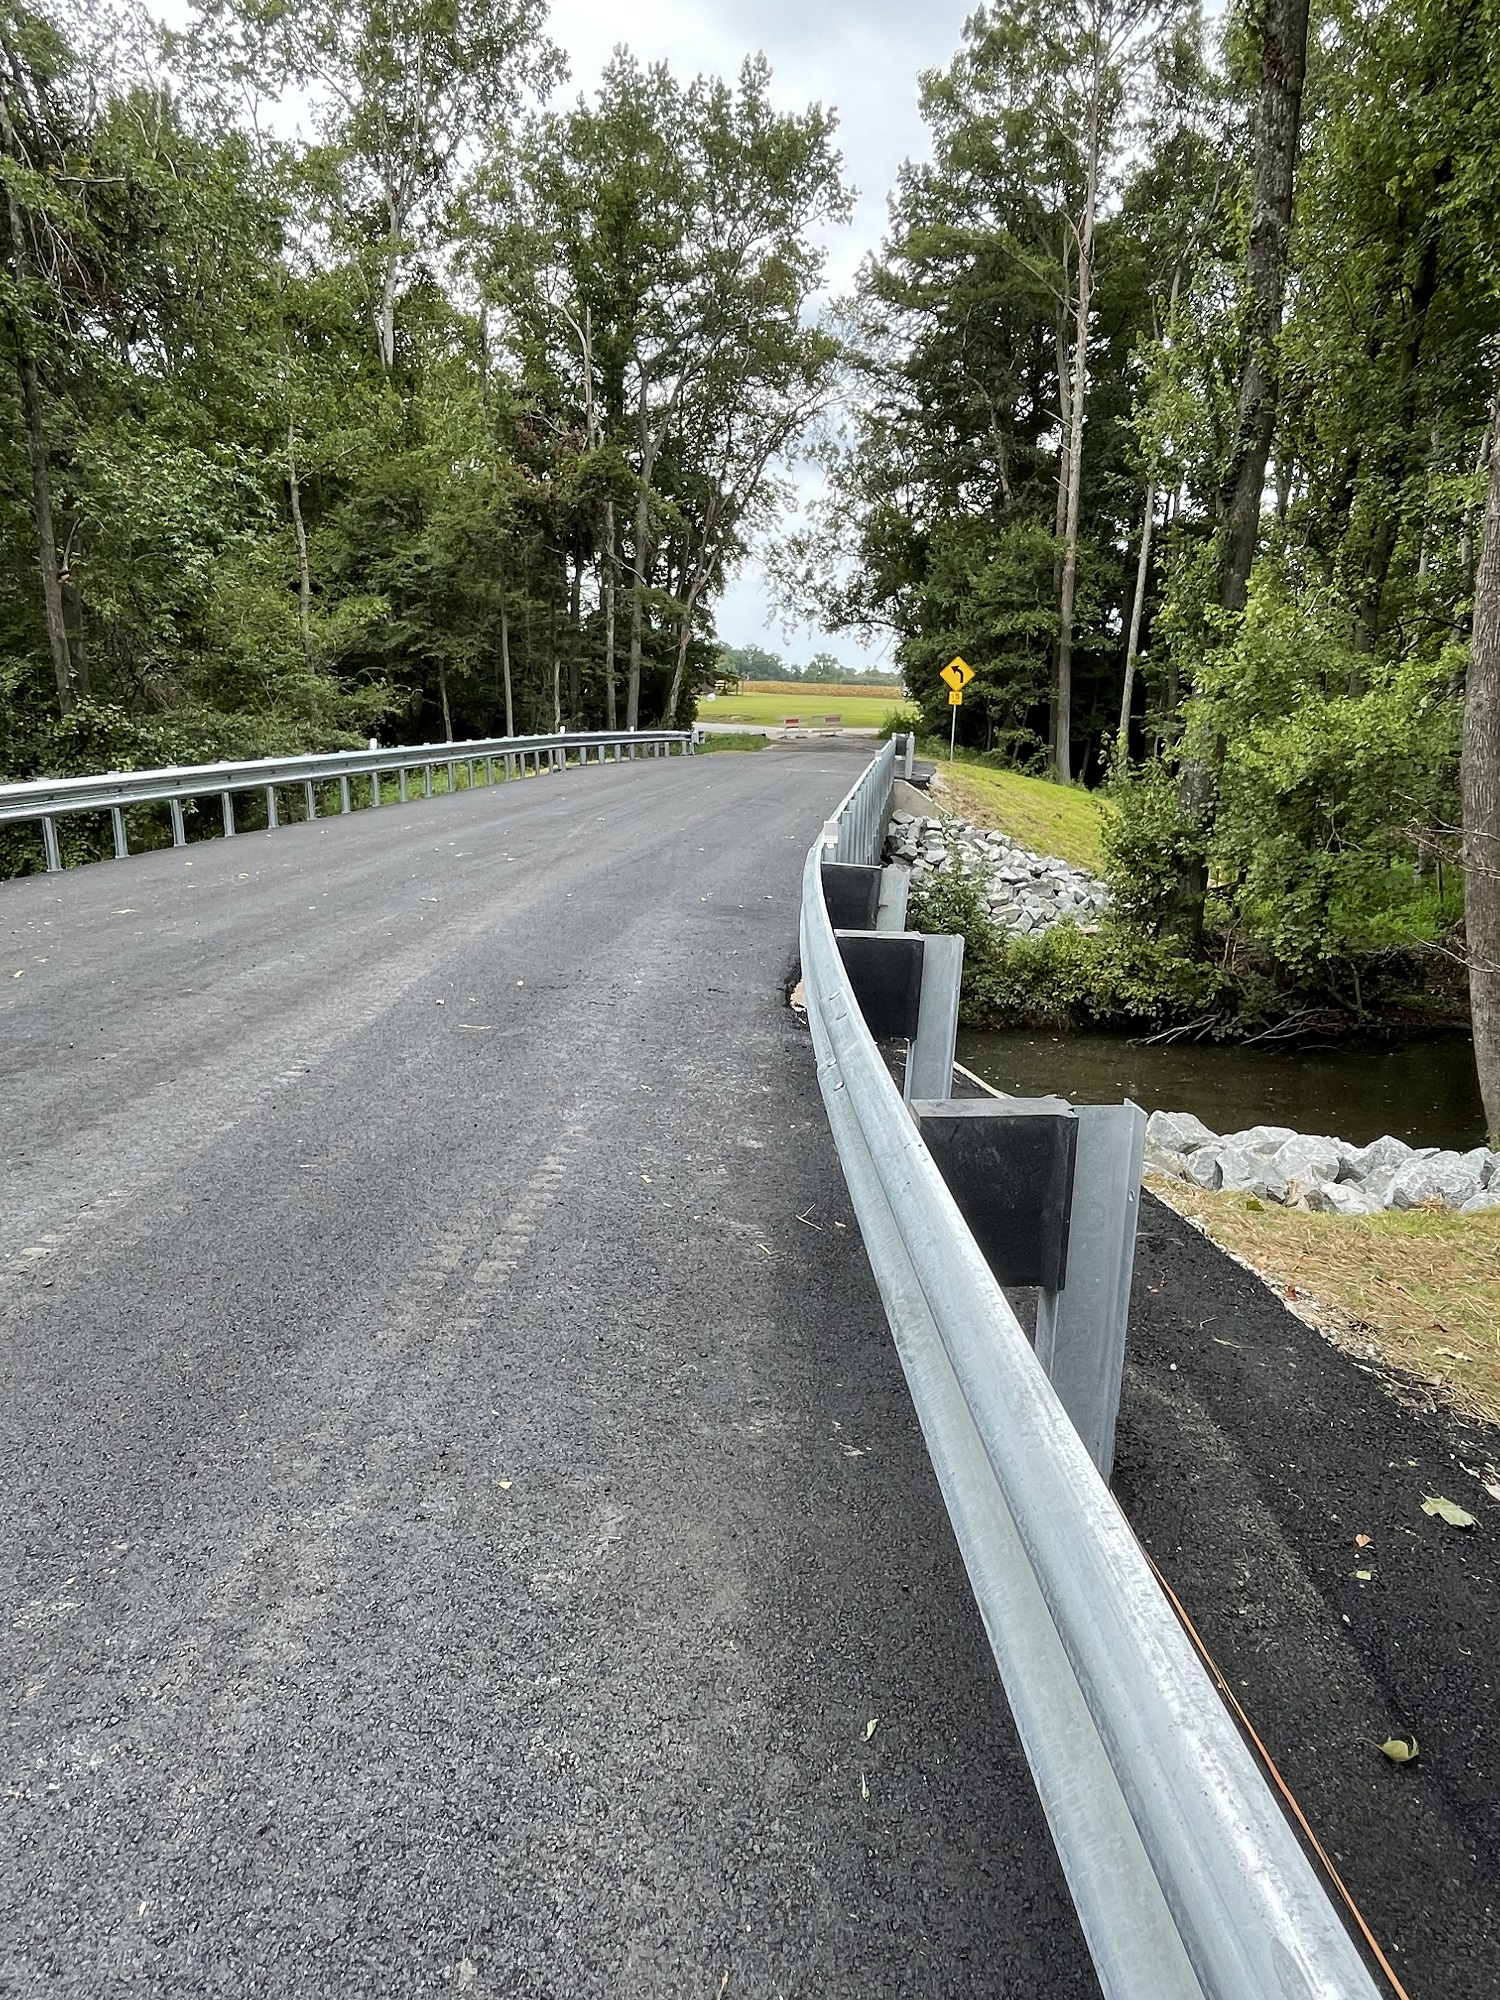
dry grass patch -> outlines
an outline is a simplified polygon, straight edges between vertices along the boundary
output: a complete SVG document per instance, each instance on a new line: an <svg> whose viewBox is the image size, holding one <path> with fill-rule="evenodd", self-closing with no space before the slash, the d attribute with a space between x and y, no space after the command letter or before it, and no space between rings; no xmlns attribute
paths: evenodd
<svg viewBox="0 0 1500 2000"><path fill-rule="evenodd" d="M1242 1194L1210 1193L1155 1174L1148 1184L1168 1205L1202 1225L1208 1235L1290 1296L1294 1307L1345 1346L1377 1349L1382 1362L1421 1381L1460 1408L1492 1423L1500 1423L1500 1210L1466 1215L1443 1210L1394 1212L1342 1218L1261 1204Z"/></svg>

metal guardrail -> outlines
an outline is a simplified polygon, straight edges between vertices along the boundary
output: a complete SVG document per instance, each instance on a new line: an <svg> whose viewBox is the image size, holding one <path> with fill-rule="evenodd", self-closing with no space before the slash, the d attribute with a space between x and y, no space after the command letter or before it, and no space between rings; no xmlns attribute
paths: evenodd
<svg viewBox="0 0 1500 2000"><path fill-rule="evenodd" d="M486 783L493 783L497 761L506 779L531 769L563 769L571 755L580 763L614 761L648 755L692 754L693 731L652 730L628 732L578 732L418 745L33 781L0 786L0 823L41 822L47 871L58 872L63 867L56 825L58 817L105 810L111 814L116 859L129 854L125 811L129 806L166 802L170 808L174 846L187 845L183 803L218 795L224 835L236 834L235 793L263 792L269 829L281 824L276 794L284 787L302 788L306 818L318 817L317 786L337 781L341 814L353 810L349 781L358 777L371 780L371 807L382 806L380 779L395 776L401 802L408 801L410 775L422 772L425 797L432 795L433 772L445 767L450 791L458 790L458 766L467 765L469 785L474 786L476 764L486 764Z"/></svg>
<svg viewBox="0 0 1500 2000"><path fill-rule="evenodd" d="M824 900L824 860L871 865L880 857L898 751L889 743L856 783L806 858L801 919L802 979L824 1101L861 1231L987 1633L1106 2000L1376 2000L1372 1979L1174 1614L966 1224L862 1016Z"/></svg>

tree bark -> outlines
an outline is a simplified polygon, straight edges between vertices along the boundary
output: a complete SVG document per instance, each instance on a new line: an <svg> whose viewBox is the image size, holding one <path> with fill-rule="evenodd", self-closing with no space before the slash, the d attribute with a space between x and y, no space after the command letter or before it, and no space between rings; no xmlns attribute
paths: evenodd
<svg viewBox="0 0 1500 2000"><path fill-rule="evenodd" d="M450 743L454 740L445 664L440 662L438 671L440 698L444 729L444 740Z"/></svg>
<svg viewBox="0 0 1500 2000"><path fill-rule="evenodd" d="M500 601L500 624L501 656L505 713L505 732L508 737L515 736L512 674L510 652L508 616L502 589Z"/></svg>
<svg viewBox="0 0 1500 2000"><path fill-rule="evenodd" d="M1500 438L1498 434L1491 452L1479 563L1475 586L1473 627L1465 702L1461 768L1466 931L1474 1050L1490 1146L1500 1145Z"/></svg>
<svg viewBox="0 0 1500 2000"><path fill-rule="evenodd" d="M633 525L630 642L625 728L632 731L638 727L642 660L645 580L649 557L648 531L651 484L657 446L649 431L646 377L641 381L638 431L641 458Z"/></svg>
<svg viewBox="0 0 1500 2000"><path fill-rule="evenodd" d="M66 624L39 376L19 314L12 317L16 370L22 406L32 497L33 520L37 538L45 621L60 711L65 714L76 704L78 681ZM14 281L18 289L24 288L31 276L31 262L24 216L13 193L6 194ZM0 103L0 133L8 153L17 160L24 158L20 142L7 109Z"/></svg>
<svg viewBox="0 0 1500 2000"><path fill-rule="evenodd" d="M613 498L605 501L605 541L602 586L604 617L604 658L606 705L606 727L612 731L617 728L616 705L616 570L617 560L615 515Z"/></svg>
<svg viewBox="0 0 1500 2000"><path fill-rule="evenodd" d="M1249 309L1232 452L1221 488L1220 608L1230 613L1242 612L1258 540L1262 498L1275 423L1278 388L1278 346L1283 310L1287 256L1306 64L1309 0L1260 0L1261 79L1255 130L1252 201L1246 268Z"/></svg>
<svg viewBox="0 0 1500 2000"><path fill-rule="evenodd" d="M1155 476L1148 478L1145 494L1139 558L1129 626L1118 734L1118 758L1122 769L1129 755L1129 729L1136 664L1145 595L1148 581L1157 491Z"/></svg>
<svg viewBox="0 0 1500 2000"><path fill-rule="evenodd" d="M1070 372L1068 358L1067 306L1071 298L1068 255L1065 241L1062 260L1065 295L1055 329L1055 344L1059 415L1059 445L1054 530L1055 555L1053 580L1054 598L1060 609L1062 588L1063 544L1066 526L1068 495L1071 489L1069 466L1071 431ZM1059 719L1058 688L1061 656L1059 616L1059 639L1053 667L1054 681L1051 720L1051 745L1055 769L1058 761Z"/></svg>
<svg viewBox="0 0 1500 2000"><path fill-rule="evenodd" d="M289 414L287 428L287 458L290 511L298 559L299 581L298 597L299 627L304 658L309 673L315 671L310 618L311 588L307 540L300 500L300 486L295 453L295 437L292 419Z"/></svg>
<svg viewBox="0 0 1500 2000"><path fill-rule="evenodd" d="M1059 627L1054 735L1055 775L1060 783L1071 783L1071 670L1081 496L1083 430L1087 392L1088 342L1094 255L1094 239L1102 136L1101 57L1096 56L1085 204L1078 242L1078 276L1069 408L1070 428L1067 469L1067 498L1059 605Z"/></svg>

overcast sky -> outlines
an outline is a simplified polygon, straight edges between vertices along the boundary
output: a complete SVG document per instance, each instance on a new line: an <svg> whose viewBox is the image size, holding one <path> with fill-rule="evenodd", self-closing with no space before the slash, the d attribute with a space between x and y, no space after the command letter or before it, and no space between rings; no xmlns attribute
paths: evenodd
<svg viewBox="0 0 1500 2000"><path fill-rule="evenodd" d="M864 254L879 242L885 225L886 200L902 160L925 153L925 134L916 105L918 71L948 63L973 0L762 0L754 6L730 0L553 0L548 31L568 55L572 74L559 97L592 90L613 46L623 42L644 61L666 60L679 76L703 72L733 77L746 53L763 52L771 64L776 101L787 110L815 101L836 109L846 176L860 192L852 222L829 236L829 282L835 292L847 286ZM768 600L758 567L751 561L715 610L720 637L728 644L759 643L798 661L823 648L851 665L891 664L850 638L802 629L786 636Z"/></svg>

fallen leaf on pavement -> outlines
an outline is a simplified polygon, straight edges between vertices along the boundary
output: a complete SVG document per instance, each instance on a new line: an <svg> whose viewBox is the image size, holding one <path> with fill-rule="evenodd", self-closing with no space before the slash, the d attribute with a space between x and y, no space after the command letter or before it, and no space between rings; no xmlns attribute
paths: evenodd
<svg viewBox="0 0 1500 2000"><path fill-rule="evenodd" d="M1430 1516L1439 1517L1456 1528L1469 1529L1476 1525L1475 1517L1451 1501L1441 1496L1429 1495L1422 1501L1422 1511Z"/></svg>
<svg viewBox="0 0 1500 2000"><path fill-rule="evenodd" d="M866 1741L873 1737L878 1724L878 1718L871 1718L867 1723L865 1727L864 1736Z"/></svg>
<svg viewBox="0 0 1500 2000"><path fill-rule="evenodd" d="M1414 1738L1408 1739L1391 1738L1379 1746L1385 1756L1395 1764L1404 1764L1415 1760L1419 1754L1418 1741Z"/></svg>
<svg viewBox="0 0 1500 2000"><path fill-rule="evenodd" d="M1356 1535L1354 1539L1354 1545L1359 1548L1366 1548L1372 1545L1372 1538L1367 1534L1360 1533Z"/></svg>

